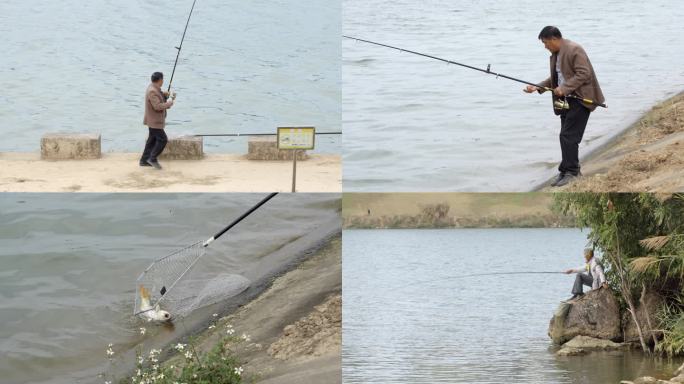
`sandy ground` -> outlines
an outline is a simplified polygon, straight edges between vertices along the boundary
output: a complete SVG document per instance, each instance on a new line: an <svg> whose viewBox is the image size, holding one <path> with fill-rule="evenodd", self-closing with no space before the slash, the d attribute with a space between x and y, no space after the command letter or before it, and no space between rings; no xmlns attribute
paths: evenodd
<svg viewBox="0 0 684 384"><path fill-rule="evenodd" d="M109 153L97 160L42 161L38 153L0 153L0 192L260 192L291 191L292 175L292 163L288 161L248 161L242 155L224 154L207 154L203 160L192 161L186 160L160 161L164 169L160 171L138 165L138 154L128 153ZM297 192L342 192L340 155L313 154L310 160L297 162Z"/></svg>
<svg viewBox="0 0 684 384"><path fill-rule="evenodd" d="M217 329L224 329L224 324L231 324L238 335L249 334L251 339L248 345L238 348L238 357L245 362L246 374L258 376L258 383L269 384L329 383L334 384L341 383L341 290L342 286L341 265L341 237L336 237L327 246L293 270L274 280L271 287L254 300L226 318L222 319ZM208 330L201 340L200 348L207 349L214 345L222 331L212 333Z"/></svg>
<svg viewBox="0 0 684 384"><path fill-rule="evenodd" d="M657 105L617 138L582 161L582 170L585 176L561 190L568 191L627 192L684 192L684 93L681 93Z"/></svg>

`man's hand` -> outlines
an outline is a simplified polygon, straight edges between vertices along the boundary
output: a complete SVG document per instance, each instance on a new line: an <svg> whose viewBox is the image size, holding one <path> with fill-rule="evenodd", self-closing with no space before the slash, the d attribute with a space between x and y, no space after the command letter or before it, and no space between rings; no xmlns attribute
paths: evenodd
<svg viewBox="0 0 684 384"><path fill-rule="evenodd" d="M564 272L566 274L571 274L573 272L572 269L569 269Z"/></svg>
<svg viewBox="0 0 684 384"><path fill-rule="evenodd" d="M163 96L166 98L170 97L169 96L169 92L167 91L162 91Z"/></svg>
<svg viewBox="0 0 684 384"><path fill-rule="evenodd" d="M532 85L528 85L522 90L527 93L531 93L539 91L539 87L537 87Z"/></svg>
<svg viewBox="0 0 684 384"><path fill-rule="evenodd" d="M171 97L174 101L176 99L176 95L177 95L175 91L171 93Z"/></svg>
<svg viewBox="0 0 684 384"><path fill-rule="evenodd" d="M173 98L171 100L170 98L167 102L169 105L169 107L173 106L175 102Z"/></svg>
<svg viewBox="0 0 684 384"><path fill-rule="evenodd" d="M560 87L556 87L553 91L556 96L560 97L565 96L565 95L561 88Z"/></svg>

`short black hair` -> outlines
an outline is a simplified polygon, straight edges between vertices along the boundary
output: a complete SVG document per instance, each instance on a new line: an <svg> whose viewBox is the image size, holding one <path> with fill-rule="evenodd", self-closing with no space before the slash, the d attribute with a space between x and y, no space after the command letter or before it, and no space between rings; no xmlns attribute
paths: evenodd
<svg viewBox="0 0 684 384"><path fill-rule="evenodd" d="M545 26L541 31L538 36L538 40L554 38L562 38L562 35L560 31L557 27L553 26Z"/></svg>
<svg viewBox="0 0 684 384"><path fill-rule="evenodd" d="M163 79L163 73L159 72L154 72L151 76L151 80L152 82L156 82L162 79Z"/></svg>

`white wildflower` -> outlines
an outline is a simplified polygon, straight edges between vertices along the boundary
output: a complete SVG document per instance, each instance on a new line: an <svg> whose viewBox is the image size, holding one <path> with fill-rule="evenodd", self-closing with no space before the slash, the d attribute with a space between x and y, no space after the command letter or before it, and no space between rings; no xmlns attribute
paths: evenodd
<svg viewBox="0 0 684 384"><path fill-rule="evenodd" d="M208 329L210 330L215 328L215 324L214 326L213 324L209 326Z"/></svg>
<svg viewBox="0 0 684 384"><path fill-rule="evenodd" d="M234 372L239 376L241 376L242 372L243 372L243 368L241 366L239 367L234 368Z"/></svg>
<svg viewBox="0 0 684 384"><path fill-rule="evenodd" d="M188 352L187 350L184 356L188 359L192 358L192 356L193 356L191 351L188 350Z"/></svg>
<svg viewBox="0 0 684 384"><path fill-rule="evenodd" d="M247 342L249 342L251 339L249 335L245 334L243 334L242 337L243 340Z"/></svg>
<svg viewBox="0 0 684 384"><path fill-rule="evenodd" d="M140 333L140 334L144 336L146 333L146 328L142 327L140 329L139 327Z"/></svg>
<svg viewBox="0 0 684 384"><path fill-rule="evenodd" d="M186 345L187 344L178 343L175 347L175 349L182 352L185 349Z"/></svg>
<svg viewBox="0 0 684 384"><path fill-rule="evenodd" d="M217 313L213 313L215 314L211 314L213 315L211 316L215 318L219 316L218 315Z"/></svg>

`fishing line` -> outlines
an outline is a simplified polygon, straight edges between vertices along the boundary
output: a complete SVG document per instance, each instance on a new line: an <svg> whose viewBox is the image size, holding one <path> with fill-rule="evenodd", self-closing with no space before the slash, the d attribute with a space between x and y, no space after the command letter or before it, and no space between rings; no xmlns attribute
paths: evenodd
<svg viewBox="0 0 684 384"><path fill-rule="evenodd" d="M418 284L443 281L462 278L478 277L483 276L508 275L538 274L565 274L565 272L553 271L515 271L511 272L499 272L479 273L464 275L452 276L444 278L428 280L414 282L408 285L410 286Z"/></svg>
<svg viewBox="0 0 684 384"><path fill-rule="evenodd" d="M524 84L534 86L544 90L553 92L552 88L540 86L537 84L503 74L491 71L491 64L488 64L486 69L479 68L465 64L450 60L427 54L398 47L359 38L343 35L344 38L392 49L440 61L456 65L484 73L507 79ZM604 103L600 103L574 95L566 95L563 97L577 99L587 104L599 106L604 108L608 108Z"/></svg>

